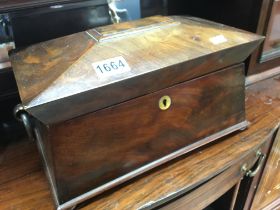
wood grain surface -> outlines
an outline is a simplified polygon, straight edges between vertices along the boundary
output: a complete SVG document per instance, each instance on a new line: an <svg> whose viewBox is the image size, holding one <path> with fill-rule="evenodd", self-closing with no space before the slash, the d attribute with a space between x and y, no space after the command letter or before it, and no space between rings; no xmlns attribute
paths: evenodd
<svg viewBox="0 0 280 210"><path fill-rule="evenodd" d="M280 157L280 133L278 130L278 134L276 137L268 160L265 167L264 171L262 175L261 180L254 198L252 206L252 210L257 210L262 209L269 205L278 200L278 206L280 203L280 171L279 167ZM272 206L269 208L276 208L276 206Z"/></svg>
<svg viewBox="0 0 280 210"><path fill-rule="evenodd" d="M46 157L52 160L47 162L54 174L55 185L57 189L59 202L64 203L82 194L111 182L107 189L119 182L117 179L137 169L139 174L145 171L144 167L152 162L159 161L153 165L162 164L172 157L160 161L160 159L185 147L183 154L199 146L199 141L218 132L245 121L245 98L244 94L245 82L243 65L238 65L172 87L141 97L77 118L58 124L48 126L47 131L42 137L42 143L47 145L48 151ZM160 109L158 104L161 96L170 96L172 102L170 108L164 111ZM210 136L209 140L204 140L203 144L213 141ZM219 135L224 136L227 132ZM235 130L242 128L238 126ZM174 154L173 158L179 155ZM95 189L99 192L103 190Z"/></svg>
<svg viewBox="0 0 280 210"><path fill-rule="evenodd" d="M193 152L169 163L155 170L149 172L117 188L111 190L90 201L87 206L81 207L83 209L137 209L144 206L154 205L156 206L185 193L236 163L272 136L273 132L278 126L280 115L280 76L257 83L249 87L246 92L246 106L247 118L252 124L247 130L236 133L212 145ZM6 210L14 209L18 210L33 209L44 209L48 210L54 208L53 202L44 173L43 173L35 143L30 143L25 141L11 143L8 145L2 145L0 159L0 178L0 209Z"/></svg>
<svg viewBox="0 0 280 210"><path fill-rule="evenodd" d="M261 42L263 38L254 34L212 22L190 17L173 17L173 22L170 26L162 25L159 19L166 24L166 18L162 17L157 19L158 25L148 18L129 23L121 23L117 25L104 26L95 30L100 32L114 37L104 41L98 42L90 30L86 32L64 37L34 45L15 53L11 57L12 64L23 104L29 113L44 123L49 124L60 122L140 96L204 75L243 61L255 48ZM116 57L121 56L127 61L131 71L102 80L98 78L93 68L92 63ZM137 31L137 27L143 28L146 21L148 26L152 22L152 26L134 33L131 27ZM122 36L115 37L113 30L117 32L122 31ZM214 37L218 42L211 41Z"/></svg>
<svg viewBox="0 0 280 210"><path fill-rule="evenodd" d="M243 179L244 173L240 170L244 164L247 164L250 169L257 160L256 153L257 152L253 151L252 152L242 159L242 160L230 167L226 170L212 179L201 185L185 195L177 199L175 199L171 202L158 209L161 210L201 210L209 206L213 202L215 201L225 193L236 185ZM261 152L265 144L272 143L269 141L260 147ZM229 206L222 206L226 209L230 209ZM232 208L234 210L234 204Z"/></svg>

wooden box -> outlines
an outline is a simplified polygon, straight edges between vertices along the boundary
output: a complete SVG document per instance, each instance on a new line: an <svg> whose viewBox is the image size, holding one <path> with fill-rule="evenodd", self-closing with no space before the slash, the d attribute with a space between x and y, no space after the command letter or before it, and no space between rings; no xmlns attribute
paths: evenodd
<svg viewBox="0 0 280 210"><path fill-rule="evenodd" d="M243 128L247 125L244 108L245 99L244 92L245 87L244 66L240 63L253 51L263 38L254 34L219 24L191 17L166 17L156 16L140 20L102 27L41 43L31 46L14 53L11 58L23 106L18 109L16 115L23 120L31 137L34 135L44 160L56 203L59 209L66 209L155 167L198 147L232 132Z"/></svg>

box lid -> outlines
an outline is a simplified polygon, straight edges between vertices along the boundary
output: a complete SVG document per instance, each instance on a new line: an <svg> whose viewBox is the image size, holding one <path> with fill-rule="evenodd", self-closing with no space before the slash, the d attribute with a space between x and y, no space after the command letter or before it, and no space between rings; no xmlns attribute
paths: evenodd
<svg viewBox="0 0 280 210"><path fill-rule="evenodd" d="M143 95L198 77L236 63L242 62L256 47L262 41L263 37L231 27L197 18L189 17L171 17L155 16L139 20L101 27L41 43L19 50L11 55L11 59L22 103L29 113L44 123L49 124L60 122L122 102Z"/></svg>

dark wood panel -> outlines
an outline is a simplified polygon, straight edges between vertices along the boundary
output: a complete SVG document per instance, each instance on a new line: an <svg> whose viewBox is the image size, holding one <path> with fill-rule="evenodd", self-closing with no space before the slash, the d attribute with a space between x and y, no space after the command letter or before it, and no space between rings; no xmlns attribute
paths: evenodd
<svg viewBox="0 0 280 210"><path fill-rule="evenodd" d="M49 6L58 4L69 3L78 2L82 2L82 0L1 0L0 3L0 13L14 12L15 11L19 10L32 8L45 6ZM95 0L97 3L97 1L101 2L102 1L103 3L103 0Z"/></svg>
<svg viewBox="0 0 280 210"><path fill-rule="evenodd" d="M158 170L133 182L126 185L119 190L113 191L93 200L85 209L138 209L144 207L150 207L159 205L194 188L195 184L199 180L203 182L207 176L204 176L210 172L214 173L218 171L213 168L212 163L219 165L222 162L227 163L228 158L235 160L242 157L248 148L248 143L251 146L260 142L270 141L278 127L280 112L280 91L279 78L275 78L250 86L247 90L246 110L248 118L252 125L247 130L232 136L221 142L216 145L224 145L222 149L211 150L211 147L207 149L196 152L187 157ZM211 157L206 155L211 151Z"/></svg>
<svg viewBox="0 0 280 210"><path fill-rule="evenodd" d="M49 133L46 137L50 144L54 163L54 172L57 182L58 195L61 203L65 202L79 195L135 170L139 169L139 174L146 170L142 167L182 148L188 146L183 152L186 152L201 144L214 140L209 136L245 121L244 105L244 73L241 65L218 72L145 96L81 117L56 125L49 126ZM161 96L170 96L172 102L170 108L164 111L160 109L158 104ZM202 142L197 141L207 137ZM161 163L167 161L161 159Z"/></svg>
<svg viewBox="0 0 280 210"><path fill-rule="evenodd" d="M11 95L18 95L17 87L13 73L11 68L6 68L4 69L0 69L0 101L4 100L5 99Z"/></svg>
<svg viewBox="0 0 280 210"><path fill-rule="evenodd" d="M108 10L107 0L99 1L84 0L84 1L68 4L64 4L54 7L47 6L38 8L26 9L20 11L9 13L9 20L13 36L13 40L17 48L22 48L32 44L41 42L83 31L99 26L110 24L111 20Z"/></svg>

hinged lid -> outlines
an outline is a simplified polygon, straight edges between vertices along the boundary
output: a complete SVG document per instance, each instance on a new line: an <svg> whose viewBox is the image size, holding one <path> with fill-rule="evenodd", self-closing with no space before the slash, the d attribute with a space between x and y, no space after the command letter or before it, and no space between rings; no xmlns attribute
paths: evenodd
<svg viewBox="0 0 280 210"><path fill-rule="evenodd" d="M52 40L34 45L14 53L11 57L13 67L23 105L29 113L46 124L55 123L66 120L116 104L139 96L144 95L217 70L230 65L242 62L264 38L257 35L220 24L191 17L168 17L156 16L135 21L102 27Z"/></svg>

